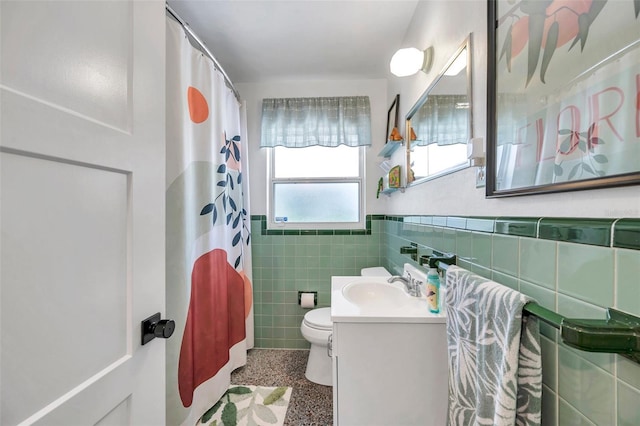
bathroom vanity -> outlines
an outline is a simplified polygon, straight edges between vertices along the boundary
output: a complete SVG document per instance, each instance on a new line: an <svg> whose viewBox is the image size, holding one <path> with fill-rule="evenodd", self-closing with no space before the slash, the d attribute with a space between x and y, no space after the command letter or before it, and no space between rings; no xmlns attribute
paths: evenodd
<svg viewBox="0 0 640 426"><path fill-rule="evenodd" d="M424 425L441 426L446 423L448 385L447 378L447 346L444 314L429 314L425 297L415 298L407 294L402 283L388 283L386 278L358 277L332 277L331 317L333 322L331 352L333 364L333 397L334 425L344 426L409 425Z"/></svg>

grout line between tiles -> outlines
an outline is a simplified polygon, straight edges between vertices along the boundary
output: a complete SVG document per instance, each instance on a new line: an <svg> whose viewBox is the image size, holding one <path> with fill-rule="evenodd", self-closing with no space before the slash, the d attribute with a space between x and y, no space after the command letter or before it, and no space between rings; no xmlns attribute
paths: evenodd
<svg viewBox="0 0 640 426"><path fill-rule="evenodd" d="M561 400L567 405L573 409L577 414L577 415L581 417L587 421L593 426L597 426L595 422L592 422L590 418L588 417L580 410L568 401L560 396L558 391L557 396L558 394L558 417L559 417L560 407L560 400ZM560 419L558 418L558 423Z"/></svg>
<svg viewBox="0 0 640 426"><path fill-rule="evenodd" d="M539 239L540 231L540 225L543 218L539 218L536 223L536 234L535 238L538 239Z"/></svg>
<svg viewBox="0 0 640 426"><path fill-rule="evenodd" d="M619 219L615 219L611 225L610 242L610 243L609 247L613 248L614 246L615 230L615 226L620 219L621 221L621 218L617 218Z"/></svg>

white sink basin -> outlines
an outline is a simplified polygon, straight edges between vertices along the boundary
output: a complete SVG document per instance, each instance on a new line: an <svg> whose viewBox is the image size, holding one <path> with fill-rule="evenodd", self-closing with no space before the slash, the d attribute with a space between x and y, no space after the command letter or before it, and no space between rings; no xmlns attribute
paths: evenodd
<svg viewBox="0 0 640 426"><path fill-rule="evenodd" d="M342 292L345 298L350 302L364 308L385 308L383 307L396 308L411 302L411 297L401 288L391 283L375 281L357 281L348 284L343 287Z"/></svg>
<svg viewBox="0 0 640 426"><path fill-rule="evenodd" d="M359 323L363 322L376 323L445 323L445 313L435 314L429 312L425 297L412 297L406 291L402 282L387 283L387 277L347 276L332 276L331 317L334 323L338 322Z"/></svg>

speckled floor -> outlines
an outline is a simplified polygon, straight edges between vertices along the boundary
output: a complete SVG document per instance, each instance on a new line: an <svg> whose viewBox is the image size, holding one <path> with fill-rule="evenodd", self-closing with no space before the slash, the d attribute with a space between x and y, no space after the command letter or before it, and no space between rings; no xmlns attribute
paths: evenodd
<svg viewBox="0 0 640 426"><path fill-rule="evenodd" d="M329 426L333 423L332 400L332 387L319 385L308 381L304 375L309 351L303 350L252 349L248 353L247 364L233 372L231 376L231 383L238 385L289 386L293 388L292 395L285 420L284 426Z"/></svg>

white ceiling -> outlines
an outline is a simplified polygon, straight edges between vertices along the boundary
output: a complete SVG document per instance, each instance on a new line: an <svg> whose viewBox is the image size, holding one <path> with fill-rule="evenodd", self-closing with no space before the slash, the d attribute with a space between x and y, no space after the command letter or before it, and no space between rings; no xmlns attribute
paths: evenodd
<svg viewBox="0 0 640 426"><path fill-rule="evenodd" d="M389 59L401 45L417 4L417 0L226 0L169 0L168 4L191 28L206 45L220 63L234 83L277 81L296 79L344 79L387 78Z"/></svg>

